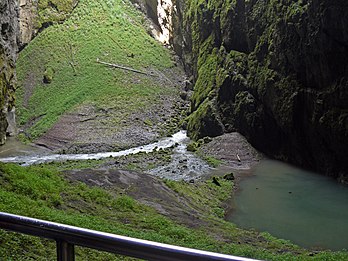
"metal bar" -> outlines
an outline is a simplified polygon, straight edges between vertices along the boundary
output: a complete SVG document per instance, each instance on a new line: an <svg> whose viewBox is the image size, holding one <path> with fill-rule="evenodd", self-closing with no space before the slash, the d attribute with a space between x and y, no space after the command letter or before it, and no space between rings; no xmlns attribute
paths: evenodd
<svg viewBox="0 0 348 261"><path fill-rule="evenodd" d="M71 244L65 241L60 240L56 240L57 254L57 261L75 261L75 256L74 245Z"/></svg>
<svg viewBox="0 0 348 261"><path fill-rule="evenodd" d="M32 218L26 217L0 212L0 227L9 230L18 232L50 239L64 241L70 244L109 252L122 255L151 260L175 261L182 260L197 260L201 261L210 260L220 260L249 261L256 260L246 258L221 254L198 250L181 247L128 237L71 226Z"/></svg>

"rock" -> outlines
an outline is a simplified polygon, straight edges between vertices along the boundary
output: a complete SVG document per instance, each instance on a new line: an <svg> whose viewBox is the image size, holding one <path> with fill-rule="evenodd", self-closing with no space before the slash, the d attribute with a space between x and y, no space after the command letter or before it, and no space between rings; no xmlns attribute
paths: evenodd
<svg viewBox="0 0 348 261"><path fill-rule="evenodd" d="M181 92L180 94L180 98L185 101L186 99L187 101L187 92Z"/></svg>
<svg viewBox="0 0 348 261"><path fill-rule="evenodd" d="M213 184L214 184L218 186L221 186L220 181L219 183L218 178L214 177L213 178L212 180Z"/></svg>
<svg viewBox="0 0 348 261"><path fill-rule="evenodd" d="M1 67L0 79L0 145L4 144L6 139L6 132L12 133L12 129L15 128L12 121L8 130L9 123L8 125L8 117L14 109L14 103L15 99L14 96L16 81L15 63L17 58L18 44L17 40L19 35L18 18L18 12L17 1L0 1L0 26L1 30L0 39L0 69Z"/></svg>
<svg viewBox="0 0 348 261"><path fill-rule="evenodd" d="M15 136L17 134L16 119L15 107L11 107L13 108L11 110L7 112L6 118L8 123L8 126L6 130L6 135L9 136Z"/></svg>
<svg viewBox="0 0 348 261"><path fill-rule="evenodd" d="M47 68L44 73L43 80L44 83L49 84L52 82L54 75L55 72L54 69L50 68Z"/></svg>
<svg viewBox="0 0 348 261"><path fill-rule="evenodd" d="M76 6L78 4L78 0L68 0L54 1L54 4L50 1L24 0L20 0L19 8L20 12L19 13L20 31L21 33L20 38L20 42L21 46L28 44L37 34L39 32L50 25L55 23L62 22L67 18Z"/></svg>
<svg viewBox="0 0 348 261"><path fill-rule="evenodd" d="M232 172L230 173L226 174L222 177L226 180L232 181L235 180L234 174Z"/></svg>
<svg viewBox="0 0 348 261"><path fill-rule="evenodd" d="M244 135L254 147L272 157L283 159L301 166L313 169L335 177L348 176L348 162L345 157L348 153L348 59L348 15L348 6L345 1L317 0L268 2L258 0L252 1L241 0L230 2L219 0L211 0L189 3L178 0L173 25L173 32L179 36L173 38L173 47L184 62L186 71L192 76L194 91L191 100L191 114L188 118L187 130L190 137L196 140L206 136L216 137L227 131L237 131Z"/></svg>
<svg viewBox="0 0 348 261"><path fill-rule="evenodd" d="M187 150L193 152L195 152L197 149L196 143L194 142L192 142L187 145Z"/></svg>

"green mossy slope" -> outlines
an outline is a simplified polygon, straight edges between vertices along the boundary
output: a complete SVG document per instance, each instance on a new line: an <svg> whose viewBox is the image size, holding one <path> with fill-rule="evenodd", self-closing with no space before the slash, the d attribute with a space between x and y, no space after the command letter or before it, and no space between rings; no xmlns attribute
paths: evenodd
<svg viewBox="0 0 348 261"><path fill-rule="evenodd" d="M36 139L56 123L60 116L82 104L92 104L96 106L112 107L119 106L127 113L146 106L156 100L156 96L164 92L156 77L145 76L141 77L135 74L116 69L112 69L97 63L97 59L130 67L147 72L159 71L173 66L169 52L153 39L148 34L142 23L145 19L130 3L116 0L112 1L96 1L82 0L70 16L64 23L51 26L38 35L20 54L18 62L18 76L20 86L17 93L18 97L18 111L19 125L31 126L27 131L30 139ZM124 117L123 113L120 118Z"/></svg>
<svg viewBox="0 0 348 261"><path fill-rule="evenodd" d="M220 187L209 181L192 184L184 182L166 181L164 186L178 195L184 195L188 202L205 210L204 225L191 228L175 223L167 217L159 214L153 209L138 202L126 194L124 190L115 187L108 189L90 186L80 182L74 182L66 180L63 174L54 169L41 166L21 167L16 165L0 163L0 211L22 215L123 235L166 243L223 253L269 260L346 260L348 253L340 252L310 252L297 247L283 240L278 240L265 233L259 233L241 230L220 218L224 215L220 204L229 196L232 182L219 179ZM55 260L55 243L34 237L8 232L1 230L0 258L7 260ZM128 260L125 258L77 247L77 260Z"/></svg>

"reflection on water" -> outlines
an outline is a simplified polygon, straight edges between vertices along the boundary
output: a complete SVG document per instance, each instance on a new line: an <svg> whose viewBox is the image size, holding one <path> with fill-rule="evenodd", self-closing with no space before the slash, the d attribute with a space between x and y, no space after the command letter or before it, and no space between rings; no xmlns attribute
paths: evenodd
<svg viewBox="0 0 348 261"><path fill-rule="evenodd" d="M256 167L252 177L244 179L240 185L241 191L235 196L235 205L236 209L229 215L228 219L240 226L244 228L254 228L259 231L266 231L277 237L287 239L299 245L306 247L315 247L328 248L334 250L348 249L348 187L339 184L330 178L319 175L302 170L277 161L266 160Z"/></svg>

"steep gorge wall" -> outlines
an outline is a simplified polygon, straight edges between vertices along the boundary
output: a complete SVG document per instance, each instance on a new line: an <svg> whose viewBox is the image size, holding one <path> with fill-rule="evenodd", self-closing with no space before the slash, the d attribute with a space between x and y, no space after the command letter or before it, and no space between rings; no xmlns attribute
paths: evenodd
<svg viewBox="0 0 348 261"><path fill-rule="evenodd" d="M1 28L0 43L0 122L0 145L5 143L7 134L15 134L15 94L16 76L15 67L18 50L18 46L23 46L31 41L34 36L42 29L54 23L64 21L76 6L79 0L20 0L16 1L8 0L0 0L0 24Z"/></svg>
<svg viewBox="0 0 348 261"><path fill-rule="evenodd" d="M193 74L195 85L192 100L192 113L188 120L188 130L191 136L196 139L206 136L215 136L238 129L257 148L271 156L325 173L347 181L348 163L346 159L348 151L348 53L348 3L343 0L208 0L176 0L177 12L174 19L174 33L172 41L177 52L183 57L188 72Z"/></svg>
<svg viewBox="0 0 348 261"><path fill-rule="evenodd" d="M27 44L36 36L38 32L51 25L55 23L62 22L67 18L78 3L78 0L19 0L20 12L20 29L21 35L20 39L21 45Z"/></svg>
<svg viewBox="0 0 348 261"><path fill-rule="evenodd" d="M8 0L0 0L0 26L1 30L0 41L0 144L4 144L6 137L6 131L8 131L8 123L7 116L13 114L14 102L14 96L16 76L15 71L15 64L17 56L17 41L19 33L18 26L18 7L16 1Z"/></svg>

